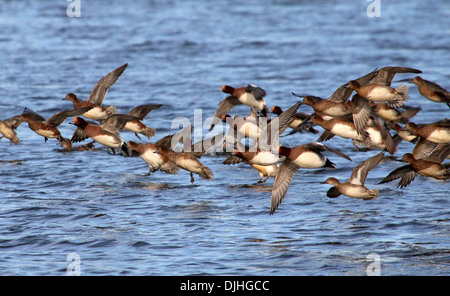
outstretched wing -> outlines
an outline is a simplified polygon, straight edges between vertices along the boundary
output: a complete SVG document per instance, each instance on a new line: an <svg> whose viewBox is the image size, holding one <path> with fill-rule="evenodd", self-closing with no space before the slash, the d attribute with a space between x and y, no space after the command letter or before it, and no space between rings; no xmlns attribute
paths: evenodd
<svg viewBox="0 0 450 296"><path fill-rule="evenodd" d="M381 69L379 69L377 74L373 80L370 82L372 83L390 86L394 77L397 73L422 73L422 71L417 69L405 67L399 67L393 66L395 67L385 67Z"/></svg>
<svg viewBox="0 0 450 296"><path fill-rule="evenodd" d="M160 108L163 105L161 104L148 104L144 105L141 105L134 108L126 114L134 116L142 120L147 116L150 111Z"/></svg>
<svg viewBox="0 0 450 296"><path fill-rule="evenodd" d="M266 91L263 89L255 85L251 84L250 84L246 87L245 91L252 94L255 98L258 101L262 100L266 95Z"/></svg>
<svg viewBox="0 0 450 296"><path fill-rule="evenodd" d="M295 174L300 167L288 159L286 159L280 166L274 181L272 192L271 201L271 205L270 214L273 214L279 205L282 201L292 181L292 179Z"/></svg>
<svg viewBox="0 0 450 296"><path fill-rule="evenodd" d="M353 92L353 90L349 88L348 89L347 83L338 88L332 95L328 100L335 102L346 102L350 97ZM374 78L377 73L377 71L375 70L355 80L362 86L366 84L371 80Z"/></svg>
<svg viewBox="0 0 450 296"><path fill-rule="evenodd" d="M220 121L223 115L226 115L231 109L237 105L243 104L236 97L232 96L228 96L220 102L218 107L214 115L213 122L211 125L210 130L212 130L216 123Z"/></svg>
<svg viewBox="0 0 450 296"><path fill-rule="evenodd" d="M334 148L329 147L323 144L315 142L311 143L303 145L303 147L313 150L313 151L322 152L326 151L331 152L337 155L350 161L352 161L351 158L339 150Z"/></svg>
<svg viewBox="0 0 450 296"><path fill-rule="evenodd" d="M110 72L97 82L86 101L90 102L97 105L101 105L108 91L113 84L117 81L120 76L128 66L128 63L125 64Z"/></svg>
<svg viewBox="0 0 450 296"><path fill-rule="evenodd" d="M386 183L401 178L401 179L398 184L397 187L403 188L410 184L415 178L418 174L413 170L411 165L406 165L396 169L390 173L380 182L378 183L381 184Z"/></svg>
<svg viewBox="0 0 450 296"><path fill-rule="evenodd" d="M384 156L383 152L380 153L372 157L361 163L356 167L353 169L351 177L348 180L349 183L357 185L364 185L366 178L367 180L368 172L371 170L380 163Z"/></svg>
<svg viewBox="0 0 450 296"><path fill-rule="evenodd" d="M102 122L101 127L105 130L114 134L118 134L118 131L124 128L127 122L130 121L139 120L137 117L126 114L114 114L109 116L106 120Z"/></svg>
<svg viewBox="0 0 450 296"><path fill-rule="evenodd" d="M92 109L94 107L90 106L80 108L67 110L56 113L45 121L48 124L56 127L60 125L66 119L69 117L73 117L81 115L86 112Z"/></svg>

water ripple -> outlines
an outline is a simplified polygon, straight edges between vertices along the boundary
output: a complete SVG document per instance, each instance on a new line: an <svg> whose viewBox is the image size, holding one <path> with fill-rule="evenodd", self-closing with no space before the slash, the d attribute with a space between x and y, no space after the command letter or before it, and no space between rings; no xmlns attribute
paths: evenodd
<svg viewBox="0 0 450 296"><path fill-rule="evenodd" d="M2 179L0 206L0 258L2 275L66 275L68 253L78 253L81 259L83 275L365 275L371 252L381 255L383 275L443 275L449 273L449 242L448 187L446 182L419 177L404 190L396 189L394 184L377 184L387 171L397 168L398 162L388 162L368 176L367 186L380 188L380 197L369 202L342 196L333 200L325 197L329 186L320 183L330 176L347 180L352 167L376 151L356 153L350 142L336 138L326 144L350 153L353 163L329 156L337 165L336 171L299 169L282 204L275 215L268 215L273 177L263 184L256 184L259 174L248 165L223 166L224 155L211 153L201 159L216 175L210 182L197 178L192 185L187 171L172 175L156 172L147 177L148 167L140 158L113 157L107 149L63 154L55 138L46 142L24 123L16 129L22 144L12 147L5 138L0 143L0 175ZM224 94L217 91L223 84L238 85L254 83L267 90L267 104L288 107L296 101L291 91L326 97L348 80L382 66L403 65L422 69L426 77L445 86L450 76L448 65L449 36L443 28L450 8L445 1L414 5L407 1L382 4L382 18L368 18L365 3L318 1L270 1L263 5L232 0L221 2L172 1L168 2L142 1L108 6L105 1L82 3L82 18L72 19L65 16L66 4L49 1L0 1L1 10L8 11L1 19L0 43L2 47L0 85L2 119L18 115L25 106L47 117L73 105L61 99L70 91L85 99L102 75L128 61L129 67L108 93L105 104L114 104L123 114L139 104L164 103L163 107L150 113L144 122L157 129L156 137L141 142L153 142L174 131L170 126L174 117L193 118L194 109L202 108L203 116L211 116ZM420 123L447 116L447 109L423 99L415 86L410 86L410 105L423 107L414 119ZM317 135L304 133L281 138L289 146L317 141ZM71 138L75 129L67 120L59 128L64 137ZM397 156L411 150L413 145L401 142ZM248 110L242 106L232 109L232 114L248 115ZM138 141L133 133L122 132L124 139ZM309 106L302 105L300 111L313 112Z"/></svg>

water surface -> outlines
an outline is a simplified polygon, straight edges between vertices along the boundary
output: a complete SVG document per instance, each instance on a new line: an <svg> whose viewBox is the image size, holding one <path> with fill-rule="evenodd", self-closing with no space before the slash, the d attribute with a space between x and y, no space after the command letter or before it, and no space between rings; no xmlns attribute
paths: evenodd
<svg viewBox="0 0 450 296"><path fill-rule="evenodd" d="M141 159L112 156L104 149L88 152L60 153L55 139L46 142L22 124L17 131L22 144L12 147L5 138L0 143L0 174L2 178L0 205L0 275L66 275L67 255L75 252L81 259L81 275L366 275L369 254L379 254L381 261L381 275L448 275L450 270L449 239L449 183L420 177L404 190L396 189L396 183L376 184L400 164L388 161L370 172L366 185L380 190L380 198L370 201L357 200L343 196L332 200L325 196L330 185L319 184L331 175L346 181L355 165L380 151L356 152L350 141L336 137L326 144L342 150L352 158L351 162L331 154L326 154L337 166L336 171L299 169L283 202L274 215L269 215L270 195L273 178L262 185L256 185L258 173L248 165L224 166L225 155L206 155L200 160L214 172L215 178L209 182L198 178L192 185L187 171L172 176L160 172L145 176L149 169ZM72 105L62 99L70 91L85 99L102 75L125 63L130 65L108 94L105 103L115 105L124 113L143 103L163 103L163 107L150 113L144 122L157 129L156 140L170 133L172 118L179 117L193 118L195 109L202 109L203 117L211 116L224 94L216 91L224 84L238 86L253 83L267 90L266 103L287 108L297 102L291 91L329 97L339 86L376 68L398 65L421 69L424 77L450 89L450 3L440 0L414 3L410 1L381 1L381 18L371 18L366 15L367 1L168 1L135 1L125 4L120 1L81 1L81 19L66 16L67 1L0 1L0 108L3 119L21 113L25 106L47 117ZM413 120L418 123L426 123L448 117L449 107L425 100L412 84L409 105L423 107ZM304 133L282 138L284 145L292 146L316 141L318 135ZM67 120L59 127L64 137L71 137L74 130ZM411 151L413 144L402 142L395 156ZM237 107L232 114L248 115L248 108ZM138 140L132 133L122 132L124 140ZM313 112L309 106L301 106L300 111Z"/></svg>

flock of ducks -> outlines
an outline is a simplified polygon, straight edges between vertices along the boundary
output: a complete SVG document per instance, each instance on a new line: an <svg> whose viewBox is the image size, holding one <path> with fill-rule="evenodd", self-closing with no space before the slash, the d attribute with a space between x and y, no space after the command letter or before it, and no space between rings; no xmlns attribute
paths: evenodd
<svg viewBox="0 0 450 296"><path fill-rule="evenodd" d="M222 131L214 137L193 144L190 140L193 127L189 126L176 134L168 135L154 143L143 143L141 136L151 139L156 133L155 128L147 127L143 122L148 113L161 107L161 104L149 104L138 106L125 114L119 113L116 107L103 105L104 98L112 85L117 81L129 64L124 64L100 79L86 100L81 100L71 92L64 98L74 104L72 108L57 113L47 119L39 114L27 108L20 114L6 120L0 120L0 133L13 144L21 143L15 132L22 122L27 122L30 129L45 139L57 139L65 151L96 150L94 142L109 148L114 156L117 148L124 157L138 156L146 162L150 169L149 174L158 170L170 174L177 174L181 168L189 172L193 183L195 174L206 180L211 180L214 176L212 171L200 162L200 158L211 148L219 146L228 155L223 164L230 165L240 163L248 164L257 170L260 178L258 183L265 183L270 177L274 177L271 200L270 214L274 213L286 195L295 174L300 168L313 169L334 169L336 165L324 156L325 151L351 161L349 156L322 143L336 136L351 140L356 151L379 149L379 153L358 164L347 181L340 181L332 176L323 182L332 186L327 193L328 197L333 198L341 195L368 200L379 197L379 189L369 189L364 185L369 172L384 160L386 152L393 156L402 140L414 143L414 148L400 159L406 164L389 173L379 184L399 179L398 187L404 188L412 182L417 175L443 180L450 179L450 163L442 164L450 155L450 122L447 118L424 124L416 124L410 120L422 108L405 106L409 97L408 86L404 84L394 88L392 82L395 75L402 73L423 73L419 70L406 67L386 67L375 70L361 77L344 83L328 98L292 93L296 97L304 98L284 111L277 105L269 109L265 101L266 90L252 84L236 88L224 84L221 91L229 95L219 103L210 130L214 129L219 124L228 128L226 133ZM450 105L450 93L437 84L417 76L399 81L416 84L421 95L434 102ZM279 136L289 129L288 135L305 132L319 134L318 126L324 130L316 142L290 147L281 145ZM63 137L57 127L70 117L76 129L70 140ZM230 116L230 112L236 105L247 105L250 109L250 115L243 117L238 115ZM124 141L120 135L123 130L133 132L140 141ZM302 104L312 107L313 113L297 112ZM72 144L89 139L94 141L73 148ZM184 147L180 150L175 146L180 143Z"/></svg>

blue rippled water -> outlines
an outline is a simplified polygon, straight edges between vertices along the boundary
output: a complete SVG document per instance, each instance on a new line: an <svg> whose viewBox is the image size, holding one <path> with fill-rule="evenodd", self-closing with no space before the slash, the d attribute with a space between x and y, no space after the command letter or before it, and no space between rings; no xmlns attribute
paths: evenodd
<svg viewBox="0 0 450 296"><path fill-rule="evenodd" d="M356 165L379 151L356 152L350 141L336 137L326 144L341 149L352 158L353 162L331 155L327 155L337 166L336 171L299 169L282 204L274 215L269 215L272 178L263 185L256 185L258 173L247 165L223 166L224 155L205 155L201 161L214 172L215 178L210 182L197 178L193 185L187 172L171 175L158 172L145 177L149 167L139 158L112 157L106 150L83 152L59 153L56 139L46 142L23 124L16 130L22 144L11 146L6 139L0 140L0 275L67 275L68 254L78 254L82 275L365 275L371 261L369 254L377 254L381 261L381 275L450 275L449 183L420 177L405 189L397 189L395 182L379 185L379 181L399 165L389 161L371 170L366 185L380 190L380 197L370 201L358 200L342 196L333 200L326 197L329 185L319 184L331 175L345 181ZM163 103L163 107L150 113L144 122L158 130L154 140L174 132L170 124L175 117L193 118L195 109L202 109L203 116L212 116L224 94L217 91L223 83L237 86L253 83L267 90L266 103L286 108L297 102L290 92L307 93L328 98L338 86L380 67L397 65L421 69L424 77L450 89L450 3L445 0L423 1L380 1L380 17L369 17L366 12L371 2L363 1L200 1L80 1L81 17L67 17L67 1L2 1L0 5L0 108L2 120L18 114L26 107L47 117L72 105L62 99L70 91L85 99L102 75L125 63L130 64L104 100L125 113L135 106L146 103ZM411 84L408 105L423 107L413 120L418 123L429 123L449 116L449 107L425 100ZM282 138L285 145L292 146L316 141L317 135L304 133ZM70 137L75 128L66 121L59 127L64 137ZM402 142L395 156L411 151L413 144ZM125 140L137 140L133 133L122 132ZM233 113L247 115L247 108L236 107ZM301 106L299 111L312 112L309 106Z"/></svg>

